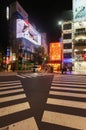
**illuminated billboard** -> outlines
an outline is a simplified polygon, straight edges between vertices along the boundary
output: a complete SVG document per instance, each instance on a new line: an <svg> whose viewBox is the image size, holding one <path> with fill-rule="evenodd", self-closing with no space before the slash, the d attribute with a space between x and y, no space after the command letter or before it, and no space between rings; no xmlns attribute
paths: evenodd
<svg viewBox="0 0 86 130"><path fill-rule="evenodd" d="M50 61L59 61L60 60L61 62L61 43L60 42L56 42L54 43L50 43Z"/></svg>
<svg viewBox="0 0 86 130"><path fill-rule="evenodd" d="M17 2L12 3L10 6L10 18L13 19L11 23L11 28L13 28L13 30L11 29L15 34L16 32L16 38L22 38L29 41L27 42L30 43L37 45L41 45L41 35L36 29L34 26L32 26L28 20L28 15L26 11L22 8L20 4L16 1ZM16 20L16 25L13 25L15 24L15 18ZM12 23L14 22L14 24Z"/></svg>
<svg viewBox="0 0 86 130"><path fill-rule="evenodd" d="M36 45L41 45L41 35L34 29L36 28L32 28L34 27L29 23L27 19L23 20L25 19L21 19L19 17L16 21L16 38L23 38L31 42Z"/></svg>
<svg viewBox="0 0 86 130"><path fill-rule="evenodd" d="M39 32L38 32L34 26L32 26L28 20L28 15L24 9L22 8L18 2L16 2L16 38L23 38L27 40L29 40L27 41L36 45L41 45L41 36Z"/></svg>
<svg viewBox="0 0 86 130"><path fill-rule="evenodd" d="M74 22L78 21L77 22L79 21L86 20L86 0L73 0L73 16Z"/></svg>

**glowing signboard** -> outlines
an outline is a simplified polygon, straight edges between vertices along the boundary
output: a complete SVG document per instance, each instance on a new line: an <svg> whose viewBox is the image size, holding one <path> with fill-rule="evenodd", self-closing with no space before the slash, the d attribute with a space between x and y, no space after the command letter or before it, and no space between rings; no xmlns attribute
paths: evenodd
<svg viewBox="0 0 86 130"><path fill-rule="evenodd" d="M50 43L50 61L54 61L61 60L61 43L60 42L56 42L54 43Z"/></svg>
<svg viewBox="0 0 86 130"><path fill-rule="evenodd" d="M34 27L33 29L33 27L29 22L28 20L18 19L17 18L16 25L16 37L19 38L24 38L28 40L34 44L39 45L41 45L41 36L35 29Z"/></svg>

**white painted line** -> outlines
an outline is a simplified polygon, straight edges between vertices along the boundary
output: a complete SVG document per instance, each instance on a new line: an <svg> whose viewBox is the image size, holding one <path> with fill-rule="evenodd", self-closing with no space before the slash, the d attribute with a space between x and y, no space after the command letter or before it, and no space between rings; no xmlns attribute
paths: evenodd
<svg viewBox="0 0 86 130"><path fill-rule="evenodd" d="M25 77L32 78L32 76L28 75Z"/></svg>
<svg viewBox="0 0 86 130"><path fill-rule="evenodd" d="M21 85L15 85L17 86L12 86L0 87L0 90L4 89L2 90L13 88L21 88L23 86Z"/></svg>
<svg viewBox="0 0 86 130"><path fill-rule="evenodd" d="M25 78L24 76L18 75L17 74L18 77Z"/></svg>
<svg viewBox="0 0 86 130"><path fill-rule="evenodd" d="M16 95L5 97L0 98L0 103L7 102L7 101L11 101L19 99L23 99L27 97L26 96L25 94L18 94L20 95Z"/></svg>
<svg viewBox="0 0 86 130"><path fill-rule="evenodd" d="M53 82L60 82L58 81L64 82L68 82L68 83L72 81L74 83L79 83L79 82L82 83L86 83L86 82L85 78L84 80L80 79L75 80L77 79L57 79L59 80L55 79L54 78ZM81 81L82 82L80 82L80 81Z"/></svg>
<svg viewBox="0 0 86 130"><path fill-rule="evenodd" d="M47 102L48 104L57 105L65 106L78 108L82 109L86 109L86 103L82 102L73 101L61 99L58 99L48 98Z"/></svg>
<svg viewBox="0 0 86 130"><path fill-rule="evenodd" d="M56 89L63 90L70 90L75 91L86 92L86 89L74 88L67 88L63 86L64 87L59 87L55 86L57 87L51 86L51 90L52 89L58 90Z"/></svg>
<svg viewBox="0 0 86 130"><path fill-rule="evenodd" d="M10 81L0 82L0 84L10 83L14 83L18 82L19 84L20 80L16 80L14 81Z"/></svg>
<svg viewBox="0 0 86 130"><path fill-rule="evenodd" d="M31 118L20 121L11 125L9 125L8 129L9 127L9 130L40 130L38 128L35 120L34 117L31 117Z"/></svg>
<svg viewBox="0 0 86 130"><path fill-rule="evenodd" d="M44 112L43 116L42 121L45 122L58 125L65 126L71 128L73 128L81 130L86 130L86 118L84 117L76 116L74 115L64 114L56 112L44 111Z"/></svg>
<svg viewBox="0 0 86 130"><path fill-rule="evenodd" d="M18 82L16 83L10 83L4 84L0 84L1 87L4 86L12 85L10 86L15 85L22 84Z"/></svg>
<svg viewBox="0 0 86 130"><path fill-rule="evenodd" d="M49 94L55 95L66 96L70 96L68 97L72 96L73 97L86 98L86 94L73 93L67 92L62 92L50 91Z"/></svg>
<svg viewBox="0 0 86 130"><path fill-rule="evenodd" d="M22 87L21 89L9 90L5 91L1 91L0 93L1 95L4 94L8 94L18 92L23 92L24 90Z"/></svg>
<svg viewBox="0 0 86 130"><path fill-rule="evenodd" d="M69 84L57 83L52 83L52 85L59 85L63 86L61 85L66 86L70 86L81 87L85 87L86 89L86 85L81 85L73 84Z"/></svg>
<svg viewBox="0 0 86 130"><path fill-rule="evenodd" d="M18 112L29 109L30 107L29 103L28 102L24 102L24 103L14 105L1 108L0 109L0 116L4 116L7 115Z"/></svg>
<svg viewBox="0 0 86 130"><path fill-rule="evenodd" d="M73 82L65 81L61 81L63 80L59 81L56 81L56 83L62 83L66 84L67 83L72 84L70 83L74 84L85 85L86 85L86 81L85 83L81 82L77 82L71 81Z"/></svg>

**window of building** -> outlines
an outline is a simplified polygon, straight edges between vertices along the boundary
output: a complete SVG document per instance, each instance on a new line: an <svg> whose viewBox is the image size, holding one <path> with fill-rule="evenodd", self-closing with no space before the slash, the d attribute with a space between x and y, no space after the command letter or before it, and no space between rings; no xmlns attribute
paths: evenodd
<svg viewBox="0 0 86 130"><path fill-rule="evenodd" d="M72 39L72 34L70 33L66 34L63 34L63 39Z"/></svg>
<svg viewBox="0 0 86 130"><path fill-rule="evenodd" d="M72 28L72 24L70 23L68 24L64 24L63 26L63 30L67 30Z"/></svg>
<svg viewBox="0 0 86 130"><path fill-rule="evenodd" d="M72 58L72 53L64 53L64 58Z"/></svg>
<svg viewBox="0 0 86 130"><path fill-rule="evenodd" d="M78 46L86 46L86 40L80 39L81 40L75 41L75 44L73 45Z"/></svg>
<svg viewBox="0 0 86 130"><path fill-rule="evenodd" d="M76 29L76 32L79 33L85 32L85 28L79 28L81 29Z"/></svg>
<svg viewBox="0 0 86 130"><path fill-rule="evenodd" d="M81 29L76 29L75 33L76 37L78 35L86 34L86 29L84 28L79 28Z"/></svg>
<svg viewBox="0 0 86 130"><path fill-rule="evenodd" d="M65 43L63 46L64 49L72 49L72 43Z"/></svg>

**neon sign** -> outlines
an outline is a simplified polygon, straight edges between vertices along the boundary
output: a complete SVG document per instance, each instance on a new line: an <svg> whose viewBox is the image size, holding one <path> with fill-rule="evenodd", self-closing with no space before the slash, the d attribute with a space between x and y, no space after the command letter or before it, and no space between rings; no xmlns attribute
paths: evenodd
<svg viewBox="0 0 86 130"><path fill-rule="evenodd" d="M59 42L55 42L57 43L50 43L50 60L52 61L61 60L61 43Z"/></svg>

